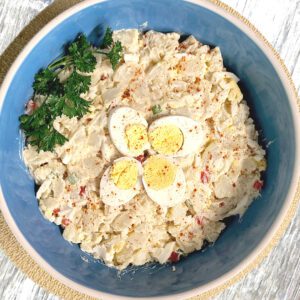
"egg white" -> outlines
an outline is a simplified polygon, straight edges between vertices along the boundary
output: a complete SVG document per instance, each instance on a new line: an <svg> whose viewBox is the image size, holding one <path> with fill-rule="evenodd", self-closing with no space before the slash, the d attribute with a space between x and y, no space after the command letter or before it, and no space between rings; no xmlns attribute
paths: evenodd
<svg viewBox="0 0 300 300"><path fill-rule="evenodd" d="M148 133L154 130L158 127L168 125L173 125L179 128L183 135L183 143L179 151L173 154L167 156L177 157L181 157L186 156L193 153L196 153L205 142L205 130L203 126L199 123L188 117L182 116L173 115L171 116L166 116L158 119L153 122L149 127Z"/></svg>
<svg viewBox="0 0 300 300"><path fill-rule="evenodd" d="M101 179L100 184L100 198L105 205L114 206L119 206L124 204L128 202L138 194L140 193L142 186L141 178L142 174L142 166L140 162L132 158L126 157L122 157L115 160L113 163L123 160L129 160L134 161L137 165L138 171L138 175L136 183L134 187L130 189L121 189L116 186L113 181L110 177L110 174L112 166L109 166L105 171Z"/></svg>
<svg viewBox="0 0 300 300"><path fill-rule="evenodd" d="M112 111L108 120L108 128L110 135L112 141L118 151L124 155L134 157L138 156L144 153L145 150L149 149L150 145L149 142L145 143L142 149L138 150L130 150L127 144L125 132L126 126L133 124L139 124L144 125L148 129L148 124L144 117L137 111L129 107L118 107Z"/></svg>

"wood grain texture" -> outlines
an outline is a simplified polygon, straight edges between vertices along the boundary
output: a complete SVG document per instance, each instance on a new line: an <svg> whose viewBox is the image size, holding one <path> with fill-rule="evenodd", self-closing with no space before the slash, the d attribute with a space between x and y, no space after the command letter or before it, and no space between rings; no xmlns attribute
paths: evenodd
<svg viewBox="0 0 300 300"><path fill-rule="evenodd" d="M298 209L293 220L284 236L280 242L258 268L254 270L245 278L213 299L218 300L236 299L248 300L267 300L271 299L300 300L300 294L300 209ZM300 0L222 0L227 4L233 7L252 22L272 44L284 60L292 76L299 94L300 87ZM24 0L20 1L0 0L0 54L31 19L52 2L52 0ZM0 300L7 300L55 300L59 299L55 296L42 289L18 270L0 250Z"/></svg>

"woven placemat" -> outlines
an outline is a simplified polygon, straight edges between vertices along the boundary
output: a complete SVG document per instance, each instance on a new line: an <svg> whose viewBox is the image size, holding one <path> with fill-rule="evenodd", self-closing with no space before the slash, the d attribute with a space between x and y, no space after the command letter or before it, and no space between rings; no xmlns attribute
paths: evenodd
<svg viewBox="0 0 300 300"><path fill-rule="evenodd" d="M78 292L68 287L55 279L40 267L29 255L18 242L13 235L0 212L0 247L18 268L36 283L50 292L66 300L82 300L95 299ZM2 82L9 68L23 48L34 35L44 26L56 16L72 6L83 1L77 0L57 0L45 9L26 26L0 57L0 83ZM289 224L297 208L300 196L300 183L299 181L297 191L286 215L278 230L270 242L254 261L238 274L223 284L192 299L208 299L218 294L242 278L261 263L261 262L278 242ZM245 18L233 9L225 4L217 0L210 0L210 1L238 18L252 30L257 36L269 48L280 63L289 80L297 99L300 111L300 102L290 75L286 67L276 51L257 29Z"/></svg>

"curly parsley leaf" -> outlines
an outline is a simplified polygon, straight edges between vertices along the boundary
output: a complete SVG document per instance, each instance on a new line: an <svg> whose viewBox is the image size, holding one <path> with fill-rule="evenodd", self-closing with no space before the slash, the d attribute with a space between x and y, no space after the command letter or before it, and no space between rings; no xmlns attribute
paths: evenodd
<svg viewBox="0 0 300 300"><path fill-rule="evenodd" d="M53 122L55 118L51 113L51 107L49 107L48 103L44 102L41 106L34 111L30 116L25 114L19 117L20 123L20 127L24 132L27 138L27 141L29 144L37 146L39 150L49 151L53 151L56 144L62 145L68 139L62 135L53 128Z"/></svg>
<svg viewBox="0 0 300 300"><path fill-rule="evenodd" d="M55 130L53 126L49 124L49 126L45 126L36 131L32 132L30 139L27 141L32 145L33 145L37 146L39 150L40 149L46 151L53 151L56 144L57 145L63 145L68 139L57 131Z"/></svg>
<svg viewBox="0 0 300 300"><path fill-rule="evenodd" d="M101 48L106 48L110 47L113 43L113 37L112 39L113 32L111 28L109 27L108 26L105 32L105 35L104 35L102 43Z"/></svg>
<svg viewBox="0 0 300 300"><path fill-rule="evenodd" d="M66 81L64 87L65 93L70 94L79 94L87 92L91 83L91 78L92 77L79 74L75 71L74 71Z"/></svg>
<svg viewBox="0 0 300 300"><path fill-rule="evenodd" d="M113 70L115 70L121 59L121 57L123 49L120 41L113 42L113 32L112 30L109 26L106 30L102 43L101 48L104 49L108 49L108 52L99 51L95 51L102 54L107 55L110 60Z"/></svg>
<svg viewBox="0 0 300 300"><path fill-rule="evenodd" d="M84 115L89 112L89 109L90 103L79 96L77 95L72 95L70 94L65 96L65 101L62 113L71 118L76 116L80 118Z"/></svg>
<svg viewBox="0 0 300 300"><path fill-rule="evenodd" d="M33 88L36 94L44 95L53 94L58 95L62 93L63 88L56 73L47 68L43 70L41 70L36 74L34 79Z"/></svg>
<svg viewBox="0 0 300 300"><path fill-rule="evenodd" d="M109 51L107 55L110 60L113 70L115 70L117 65L118 65L121 59L122 50L123 50L121 43L122 42L117 41L113 46L110 51Z"/></svg>
<svg viewBox="0 0 300 300"><path fill-rule="evenodd" d="M51 126L48 130L47 134L44 134L44 135L40 142L40 146L39 147L45 151L53 151L55 145L63 145L68 139L57 131L52 127Z"/></svg>
<svg viewBox="0 0 300 300"><path fill-rule="evenodd" d="M58 97L54 95L48 95L50 96L46 99L45 104L50 115L52 120L54 121L55 118L62 115L63 113L63 109L65 105L65 96Z"/></svg>
<svg viewBox="0 0 300 300"><path fill-rule="evenodd" d="M91 48L91 46L84 35L81 35L69 46L68 51L73 63L75 68L82 72L92 72L95 68L96 63L96 59Z"/></svg>
<svg viewBox="0 0 300 300"><path fill-rule="evenodd" d="M51 119L51 116L49 116L49 112L46 105L43 103L40 107L35 110L33 114L29 115L24 114L19 117L20 125L21 129L23 129L25 133L25 134L29 134L33 131L40 127L47 125Z"/></svg>

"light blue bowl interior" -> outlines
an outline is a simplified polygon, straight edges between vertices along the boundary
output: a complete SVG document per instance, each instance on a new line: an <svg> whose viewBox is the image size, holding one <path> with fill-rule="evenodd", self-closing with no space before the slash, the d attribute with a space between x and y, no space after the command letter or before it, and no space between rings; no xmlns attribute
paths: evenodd
<svg viewBox="0 0 300 300"><path fill-rule="evenodd" d="M152 1L132 0L115 0L100 3L87 8L73 15L58 25L38 43L26 58L12 80L3 105L0 118L0 159L1 169L0 180L6 203L20 231L40 256L59 272L75 282L96 290L125 296L159 296L182 292L201 286L219 277L229 271L243 261L263 239L281 210L290 185L295 159L295 138L290 105L284 88L270 61L255 43L237 27L219 15L200 6L179 0ZM94 42L98 42L104 28L110 25L113 29L130 28L137 28L146 21L147 28L165 32L175 31L184 34L192 34L202 42L221 48L225 66L240 77L242 90L251 109L251 114L255 120L264 144L271 141L272 145L267 148L268 169L264 176L265 184L261 197L252 204L240 223L237 217L220 237L213 247L208 247L206 251L194 253L176 264L176 272L171 272L171 265L131 268L119 277L116 270L107 267L81 251L77 245L72 245L64 240L58 227L45 220L40 213L34 191L34 182L28 173L20 156L22 140L19 130L18 116L23 113L24 105L30 98L33 91L31 87L35 73L62 53L62 45L72 40L80 32L86 33Z"/></svg>

